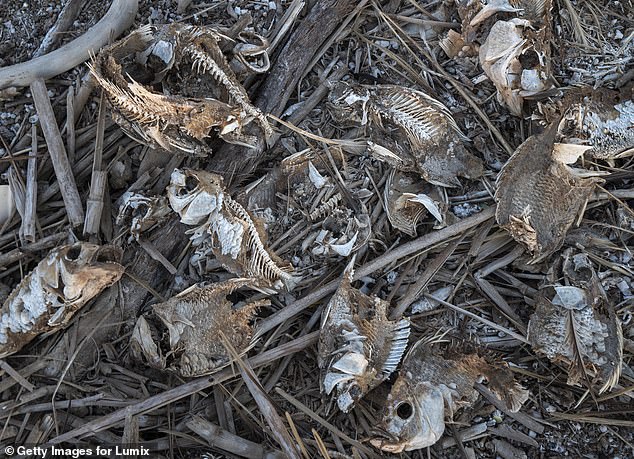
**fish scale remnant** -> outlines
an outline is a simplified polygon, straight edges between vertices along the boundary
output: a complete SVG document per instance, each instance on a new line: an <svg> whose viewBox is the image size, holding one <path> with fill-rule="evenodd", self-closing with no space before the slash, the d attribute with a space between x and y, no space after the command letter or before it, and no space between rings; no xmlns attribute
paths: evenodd
<svg viewBox="0 0 634 459"><path fill-rule="evenodd" d="M557 127L555 123L542 134L532 136L520 145L505 165L498 176L495 197L497 203L496 218L499 225L510 233L513 238L527 247L533 254L533 261L538 261L548 256L561 247L566 234L596 186L601 180L595 177L583 178L563 162L576 162L578 155L571 159L558 157L554 150Z"/></svg>
<svg viewBox="0 0 634 459"><path fill-rule="evenodd" d="M223 180L220 176L200 170L176 169L172 174L168 192L168 198L172 209L180 215L182 224L197 225L195 229L188 231L192 234L191 239L201 257L205 257L209 251L233 274L252 276L262 283L277 288L284 286L290 291L300 279L278 265L277 257L266 249L263 242L265 233L260 230L248 212L224 190Z"/></svg>
<svg viewBox="0 0 634 459"><path fill-rule="evenodd" d="M613 306L603 290L594 268L586 255L582 253L575 254L571 248L562 254L564 282L572 285L565 285L552 279L538 294L535 312L530 319L528 330L528 337L534 349L554 362L563 363L568 369L568 384L573 385L579 384L584 379L594 385L600 382L599 394L611 389L618 383L621 372L623 357L623 334L621 325Z"/></svg>
<svg viewBox="0 0 634 459"><path fill-rule="evenodd" d="M223 41L230 40L211 27L198 27L182 24L145 25L123 39L103 49L89 66L92 74L105 93L112 109L113 118L131 138L152 147L204 157L212 151L206 139L214 133L227 142L251 146L255 139L242 133L242 127L256 118L267 140L273 132L264 114L251 104L245 91L220 48ZM209 81L184 87L172 87L180 80L188 80L189 76L179 78L172 70L189 65L192 74ZM236 53L245 63L247 56L241 56L242 52L254 53L243 43ZM155 88L160 85L164 93L156 92Z"/></svg>
<svg viewBox="0 0 634 459"><path fill-rule="evenodd" d="M268 300L252 301L235 311L226 297L242 287L252 286L257 280L240 278L219 283L195 285L164 302L152 306L153 313L168 330L169 342L164 344L168 350L164 354L151 335L151 329L145 316L139 318L131 339L131 349L134 356L138 359L144 358L152 366L163 370L167 365L185 377L193 377L211 373L233 362L232 353L227 349L229 345L238 356L247 352L253 342L253 329L250 323L258 308L270 304Z"/></svg>
<svg viewBox="0 0 634 459"><path fill-rule="evenodd" d="M346 123L352 122L370 129L369 149L372 155L405 172L418 172L426 181L441 186L452 187L461 185L457 177L478 178L483 172L482 162L466 150L462 142L469 140L459 129L447 107L423 92L403 87L388 85L367 86L353 83L339 82L331 90L329 100L334 120Z"/></svg>
<svg viewBox="0 0 634 459"><path fill-rule="evenodd" d="M0 359L18 351L41 333L54 331L66 325L78 310L107 287L118 281L124 272L124 267L116 262L121 256L115 248L81 242L59 247L51 251L37 266L12 292L2 306L0 317Z"/></svg>
<svg viewBox="0 0 634 459"><path fill-rule="evenodd" d="M360 399L386 379L394 372L404 354L410 332L410 324L408 319L388 320L387 315L388 303L377 297L372 298L351 287L354 261L354 256L343 274L342 283L329 302L322 315L318 354L318 363L321 370L322 390L329 396L333 391L339 408L345 413L349 412Z"/></svg>
<svg viewBox="0 0 634 459"><path fill-rule="evenodd" d="M395 454L420 449L434 444L440 439L445 429L445 422L452 421L453 416L460 408L474 403L479 395L474 387L475 383L484 378L492 392L506 404L509 410L516 412L528 398L528 391L515 381L511 372L504 364L491 364L483 358L474 353L466 353L462 350L451 349L439 350L440 345L421 340L412 347L405 357L399 375L388 396L382 421L377 430L377 436L370 441L372 445L384 451Z"/></svg>

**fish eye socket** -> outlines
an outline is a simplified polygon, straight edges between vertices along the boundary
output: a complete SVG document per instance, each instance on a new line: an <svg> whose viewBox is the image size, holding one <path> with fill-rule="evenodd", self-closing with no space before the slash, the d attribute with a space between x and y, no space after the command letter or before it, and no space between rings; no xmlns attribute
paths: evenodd
<svg viewBox="0 0 634 459"><path fill-rule="evenodd" d="M185 187L187 191L191 191L195 189L198 185L198 182L196 178L189 176L188 176L185 183L186 187Z"/></svg>
<svg viewBox="0 0 634 459"><path fill-rule="evenodd" d="M66 260L72 261L77 260L79 257L81 252L81 248L77 246L72 246L67 252L65 256Z"/></svg>
<svg viewBox="0 0 634 459"><path fill-rule="evenodd" d="M407 402L402 402L397 406L396 411L396 415L400 418L404 420L406 420L413 416L413 405Z"/></svg>

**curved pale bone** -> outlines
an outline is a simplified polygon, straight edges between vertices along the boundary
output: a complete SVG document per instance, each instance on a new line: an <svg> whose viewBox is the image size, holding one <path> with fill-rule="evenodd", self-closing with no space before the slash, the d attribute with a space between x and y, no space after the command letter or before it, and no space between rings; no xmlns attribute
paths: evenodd
<svg viewBox="0 0 634 459"><path fill-rule="evenodd" d="M112 39L117 37L125 30L132 25L138 9L138 0L113 0L111 6L99 22L78 38L50 53L30 60L26 62L17 64L0 69L0 89L15 86L28 86L37 78L48 79L67 71L87 60L91 54L95 54Z"/></svg>

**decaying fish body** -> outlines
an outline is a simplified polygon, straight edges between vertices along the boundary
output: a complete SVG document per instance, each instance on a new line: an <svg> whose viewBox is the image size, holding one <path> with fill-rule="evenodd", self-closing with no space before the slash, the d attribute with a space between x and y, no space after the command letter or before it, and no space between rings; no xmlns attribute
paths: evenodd
<svg viewBox="0 0 634 459"><path fill-rule="evenodd" d="M258 301L249 303L236 310L232 310L232 303L227 300L227 296L242 287L254 285L255 279L232 279L225 282L205 285L195 285L164 302L152 306L153 312L167 329L169 336L168 343L164 343L168 351L163 353L160 346L154 341L145 317L140 318L133 333L131 345L135 353L144 357L149 364L161 369L168 366L184 377L193 377L211 373L233 362L232 354L242 355L247 352L253 341L253 329L250 323L258 307L269 304L268 300Z"/></svg>
<svg viewBox="0 0 634 459"><path fill-rule="evenodd" d="M563 138L563 142L578 144L590 147L586 153L595 158L608 160L632 154L634 150L634 86L618 92L604 89L595 91L581 97L581 100L570 105L566 111L560 124L560 134Z"/></svg>
<svg viewBox="0 0 634 459"><path fill-rule="evenodd" d="M506 3L517 11L517 17L507 21L499 20L491 28L486 40L480 48L479 57L482 68L498 89L498 98L507 105L514 115L521 116L524 97L537 95L552 87L550 47L551 25L550 10L552 6L551 0L517 0L510 2L493 2L497 3Z"/></svg>
<svg viewBox="0 0 634 459"><path fill-rule="evenodd" d="M523 244L534 254L534 262L543 259L558 249L562 245L567 231L573 223L600 179L593 177L584 179L564 163L575 162L578 157L566 158L556 154L554 141L557 128L554 124L542 134L532 136L519 146L503 168L498 177L495 198L497 202L496 217L498 224L509 232L514 239Z"/></svg>
<svg viewBox="0 0 634 459"><path fill-rule="evenodd" d="M397 229L411 236L416 236L416 227L424 215L430 213L439 223L443 223L446 206L442 204L437 192L430 185L423 183L420 179L416 180L410 175L392 169L389 174L385 184L384 197L386 212L390 223Z"/></svg>
<svg viewBox="0 0 634 459"><path fill-rule="evenodd" d="M143 194L131 192L125 192L121 197L119 210L116 221L118 225L123 224L125 218L130 212L132 217L130 227L130 231L131 237L138 241L141 233L148 230L163 220L171 211L167 199L162 196L144 196Z"/></svg>
<svg viewBox="0 0 634 459"><path fill-rule="evenodd" d="M124 272L123 266L116 262L121 256L114 248L82 242L59 247L51 251L37 266L13 291L4 303L0 317L0 358L13 354L41 333L54 331L66 325L78 310L107 287L118 281Z"/></svg>
<svg viewBox="0 0 634 459"><path fill-rule="evenodd" d="M467 139L460 131L447 107L423 92L403 87L388 85L367 86L358 84L339 82L332 88L329 98L335 120L348 123L352 122L370 128L370 152L376 157L403 171L416 171L428 182L442 186L460 186L458 177L475 178L481 176L483 169L481 161L466 150L463 144Z"/></svg>
<svg viewBox="0 0 634 459"><path fill-rule="evenodd" d="M451 421L454 413L462 407L474 403L478 397L478 392L473 386L483 378L488 380L489 388L513 411L518 411L528 397L528 392L515 381L509 369L501 365L492 365L476 354L467 354L463 352L440 351L437 346L424 341L419 341L413 346L404 359L400 373L388 396L382 422L378 430L380 436L371 440L372 445L382 450L395 454L431 446L440 439L445 429L445 422Z"/></svg>
<svg viewBox="0 0 634 459"><path fill-rule="evenodd" d="M568 384L575 385L584 379L594 385L600 383L599 394L613 388L618 382L621 372L623 357L623 335L621 325L614 308L604 291L587 255L567 250L563 255L563 276L567 285L557 282L551 283L540 290L537 299L535 313L531 316L528 329L528 337L534 349L554 362L562 363L568 367Z"/></svg>
<svg viewBox="0 0 634 459"><path fill-rule="evenodd" d="M344 412L349 412L362 397L389 377L399 363L405 351L410 331L408 319L389 321L387 315L388 303L377 297L372 298L351 287L354 257L343 274L342 282L323 312L319 341L318 362L321 372L322 390L327 394L334 393L339 408Z"/></svg>
<svg viewBox="0 0 634 459"><path fill-rule="evenodd" d="M123 39L101 50L90 67L92 74L103 89L112 108L113 118L131 137L154 148L161 148L199 156L207 155L211 151L206 139L215 133L228 142L248 145L252 140L241 134L242 127L255 117L258 121L268 139L272 131L264 115L250 103L248 96L230 67L219 46L224 36L211 27L197 27L181 24L143 26ZM179 87L177 91L170 91L173 69L189 67L188 71L211 80L219 88L209 88L207 92ZM157 93L153 88L159 83L168 94Z"/></svg>
<svg viewBox="0 0 634 459"><path fill-rule="evenodd" d="M223 180L220 176L200 170L176 169L172 174L170 184L167 189L169 202L173 210L180 215L182 223L197 226L191 231L193 243L203 255L209 251L231 272L256 278L264 285L269 285L279 288L283 285L290 291L299 279L289 273L287 269L279 266L280 262L275 255L267 250L264 245L265 236L247 211L224 190Z"/></svg>
<svg viewBox="0 0 634 459"><path fill-rule="evenodd" d="M497 90L499 102L505 104L514 115L521 117L523 102L526 97L539 95L552 87L550 42L552 34L551 17L552 0L490 0L482 1L463 0L459 2L458 10L462 20L462 32L451 31L439 44L449 57L453 57L467 49L470 53L478 49L477 43L481 44L478 51L480 65ZM513 17L506 19L498 19L498 13Z"/></svg>

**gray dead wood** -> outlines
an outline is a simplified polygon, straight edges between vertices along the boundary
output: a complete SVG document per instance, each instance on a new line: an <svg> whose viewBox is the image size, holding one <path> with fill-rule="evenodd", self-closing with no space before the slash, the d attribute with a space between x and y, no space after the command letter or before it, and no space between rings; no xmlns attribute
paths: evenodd
<svg viewBox="0 0 634 459"><path fill-rule="evenodd" d="M277 442L285 453L288 459L300 459L301 457L293 440L284 423L278 413L273 402L267 394L247 361L238 362L243 381L254 399L258 407L260 412L269 426L271 435Z"/></svg>
<svg viewBox="0 0 634 459"><path fill-rule="evenodd" d="M281 459L285 457L281 452L266 452L262 445L248 440L229 432L199 416L195 416L186 423L187 427L206 440L212 446L239 456L249 459Z"/></svg>
<svg viewBox="0 0 634 459"><path fill-rule="evenodd" d="M55 117L50 101L44 81L40 77L32 82L30 88L39 119L40 124L45 138L55 173L70 222L72 226L78 226L82 224L84 220L84 213L80 196L78 192L73 173Z"/></svg>
<svg viewBox="0 0 634 459"><path fill-rule="evenodd" d="M84 234L93 235L97 235L99 231L102 212L104 207L104 195L106 191L107 179L107 171L103 170L103 154L106 108L106 104L102 93L100 101L97 123L97 129L93 159L92 173L89 197L87 201L86 215L84 225Z"/></svg>
<svg viewBox="0 0 634 459"><path fill-rule="evenodd" d="M26 191L24 211L21 232L26 242L35 242L36 226L37 183L37 126L34 124L31 131L32 145L27 166L26 187Z"/></svg>
<svg viewBox="0 0 634 459"><path fill-rule="evenodd" d="M88 59L91 53L96 54L102 46L118 36L133 23L138 7L138 0L113 0L109 9L99 22L78 38L52 52L25 62L6 67L0 69L0 89L15 86L21 87L28 86L37 78L48 79L65 72L75 67Z"/></svg>
<svg viewBox="0 0 634 459"><path fill-rule="evenodd" d="M23 245L22 247L14 249L6 253L0 255L0 268L16 262L24 257L24 255L30 252L36 252L49 249L57 245L67 236L67 232L59 232L41 239L34 243Z"/></svg>

